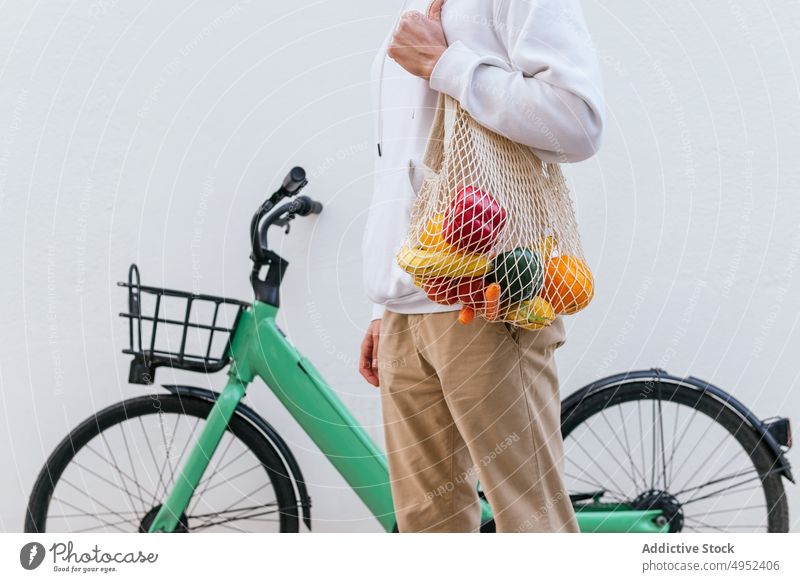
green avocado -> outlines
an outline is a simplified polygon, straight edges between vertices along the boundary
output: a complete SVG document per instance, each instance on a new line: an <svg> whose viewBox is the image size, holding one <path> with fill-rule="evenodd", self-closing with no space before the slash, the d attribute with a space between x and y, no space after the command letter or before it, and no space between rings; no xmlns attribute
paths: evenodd
<svg viewBox="0 0 800 582"><path fill-rule="evenodd" d="M513 304L535 297L541 290L544 283L544 274L542 262L537 253L529 248L517 248L498 254L494 259L491 279L501 286L503 300Z"/></svg>

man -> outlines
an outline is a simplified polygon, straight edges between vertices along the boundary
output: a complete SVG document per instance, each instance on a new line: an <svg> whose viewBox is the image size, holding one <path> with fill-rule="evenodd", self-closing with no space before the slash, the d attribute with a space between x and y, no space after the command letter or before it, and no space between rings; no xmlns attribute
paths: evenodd
<svg viewBox="0 0 800 582"><path fill-rule="evenodd" d="M468 326L458 323L458 307L433 303L395 263L395 254L407 232L411 207L424 175L420 166L439 91L454 97L480 124L534 150L545 161L562 163L581 161L595 154L601 141L603 106L598 63L577 0L433 0L406 1L397 25L384 44L373 67L377 143L374 194L363 242L366 288L375 306L372 320L361 347L360 372L372 385L380 386L392 490L400 531L478 531L481 513L476 486L478 479L494 512L496 528L502 532L543 531L577 532L576 519L563 483L563 444L560 432L560 399L554 352L566 339L561 316L544 330L530 331L478 318Z"/></svg>

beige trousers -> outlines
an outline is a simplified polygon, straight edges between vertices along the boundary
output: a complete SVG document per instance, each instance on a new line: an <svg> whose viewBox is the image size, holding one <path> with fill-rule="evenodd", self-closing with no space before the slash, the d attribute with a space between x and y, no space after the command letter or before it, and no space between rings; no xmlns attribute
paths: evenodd
<svg viewBox="0 0 800 582"><path fill-rule="evenodd" d="M378 361L388 460L398 525L400 532L474 532L480 529L480 508L476 485L478 480L493 510L497 532L578 532L576 518L563 483L563 443L560 430L560 398L554 351L565 342L565 329L560 316L545 330L523 330L500 322L491 323L477 317L469 326L457 322L458 312L407 315L386 311L382 321L378 352Z"/></svg>

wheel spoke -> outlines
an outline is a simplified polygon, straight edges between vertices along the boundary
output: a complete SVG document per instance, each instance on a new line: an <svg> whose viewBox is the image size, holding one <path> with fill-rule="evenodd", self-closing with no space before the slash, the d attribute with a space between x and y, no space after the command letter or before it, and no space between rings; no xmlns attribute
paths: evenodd
<svg viewBox="0 0 800 582"><path fill-rule="evenodd" d="M627 423L622 413L622 406L616 406L620 417L620 423L622 427L626 445L626 450L628 458L632 468L638 476L642 478L642 483L646 485L646 481L645 476L641 473L633 460L633 457L630 445L627 429ZM601 412L605 413L605 409ZM607 424L608 420L606 420Z"/></svg>
<svg viewBox="0 0 800 582"><path fill-rule="evenodd" d="M678 448L683 441L686 436L689 432L688 429L693 423L695 418L698 413L697 408L694 408L691 415L687 422L684 426L680 437L674 445L670 456L670 460L668 466L671 470L673 465L673 461ZM678 475L676 473L673 478Z"/></svg>
<svg viewBox="0 0 800 582"><path fill-rule="evenodd" d="M760 480L760 478L757 474L756 476L730 486L720 489L699 497L691 497L686 501L681 503L683 506L716 496L723 496L732 492L740 492L745 490L740 490L736 491L737 488L742 486L755 480ZM758 486L756 487L748 488L747 490L760 488Z"/></svg>
<svg viewBox="0 0 800 582"><path fill-rule="evenodd" d="M73 465L93 475L104 482L109 484L115 487L119 490L119 485L101 475L78 462L73 460ZM130 513L139 513L139 510L133 507L131 507ZM144 503L146 503L145 499L139 496L135 496L136 499L138 499Z"/></svg>
<svg viewBox="0 0 800 582"><path fill-rule="evenodd" d="M138 418L141 429L144 436L153 461L153 466L157 469L159 464L157 460L150 441L147 429L146 431L141 415ZM156 506L159 502L158 495L163 483L163 477L161 473L158 473L159 482L156 485L151 505Z"/></svg>
<svg viewBox="0 0 800 582"><path fill-rule="evenodd" d="M663 417L662 402L660 398L657 400L658 404L659 431L660 451L660 455L662 466L662 481L664 490L667 490L666 473L667 472L666 465L666 455L665 451Z"/></svg>
<svg viewBox="0 0 800 582"><path fill-rule="evenodd" d="M689 478L682 484L682 488L686 487L695 477L699 472L705 468L708 469L708 463L714 454L719 452L723 443L725 442L726 437L731 438L726 432L715 446L711 448L711 450L707 456L700 462L695 470ZM730 463L734 459L739 455L739 451L735 451L733 459L727 463L722 465L723 468L727 467Z"/></svg>
<svg viewBox="0 0 800 582"><path fill-rule="evenodd" d="M84 512L93 517L97 517L97 513L95 512L90 513L75 505L62 499L53 497L51 500L68 506L77 511ZM110 527L114 527L120 531L126 533L118 526L116 526L102 518L99 518L104 524ZM110 514L119 517L119 515L115 512L106 507L103 507L110 512L104 515ZM84 492L67 481L65 482L88 497ZM88 498L92 501L96 501L91 498Z"/></svg>
<svg viewBox="0 0 800 582"><path fill-rule="evenodd" d="M643 471L647 471L646 470L647 465L645 457L644 435L643 424L643 416L641 408L641 400L637 400L638 416L638 422L640 434L640 439L639 441L641 444L639 448L641 454L642 464L641 466Z"/></svg>
<svg viewBox="0 0 800 582"><path fill-rule="evenodd" d="M586 423L586 427L592 434L595 438L596 441L601 443L604 449L612 458L614 462L619 468L624 470L624 464L619 461L606 445L603 440L593 429L590 423ZM636 483L634 475L626 472L627 476L629 477L634 484Z"/></svg>
<svg viewBox="0 0 800 582"><path fill-rule="evenodd" d="M656 404L656 399L653 399L651 409L651 418L652 420L650 429L652 445L651 458L651 472L650 489L654 489L655 485L656 450L656 438L657 432L655 428L656 416L655 412Z"/></svg>
<svg viewBox="0 0 800 582"><path fill-rule="evenodd" d="M146 513L148 509L145 504L144 499L145 494L144 493L136 472L136 468L132 458L132 456L126 433L121 422L120 422L119 427L124 442L135 483L139 493L139 498L143 501L142 509L143 513Z"/></svg>
<svg viewBox="0 0 800 582"><path fill-rule="evenodd" d="M110 459L109 463L116 469L118 474L121 477L122 472L117 463L116 458L112 451L110 446L103 432L101 432L100 435L106 448L106 450ZM133 498L130 492L124 479L120 478L123 489L122 489L128 497L128 502L130 505L130 507L133 511L135 508Z"/></svg>
<svg viewBox="0 0 800 582"><path fill-rule="evenodd" d="M698 519L690 517L684 516L684 521L690 521L694 522L700 526L713 529L717 531L724 532L720 527L714 526L706 523Z"/></svg>
<svg viewBox="0 0 800 582"><path fill-rule="evenodd" d="M246 448L243 450L232 459L223 465L222 464L233 443L237 440L231 437L225 450L218 460L214 469L201 483L206 485L206 487L210 484L211 480L220 472L233 464L250 451Z"/></svg>
<svg viewBox="0 0 800 582"><path fill-rule="evenodd" d="M223 510L210 513L187 515L187 518L196 519L214 517L221 517L224 513L240 514L243 512L258 510L262 510L266 507L272 507L276 508L253 515L260 515L273 514L279 511L277 502L272 502L261 505L250 506Z"/></svg>
<svg viewBox="0 0 800 582"><path fill-rule="evenodd" d="M602 490L607 493L611 494L611 496L615 498L619 501L625 501L629 499L629 498L620 492L607 488L599 483L595 481L590 481L574 475L565 472L565 476L580 482L584 483L598 490Z"/></svg>
<svg viewBox="0 0 800 582"><path fill-rule="evenodd" d="M230 438L221 455L219 455L214 468L212 472L205 477L198 485L195 490L194 500L191 508L191 512L195 509L210 485L211 480L222 470L248 452L246 448L229 463L221 467L220 466L222 462L228 453L232 445L236 439L232 435L228 435Z"/></svg>
<svg viewBox="0 0 800 582"><path fill-rule="evenodd" d="M259 485L258 487L238 500L233 503L229 505L224 509L220 511L214 513L218 514L228 512L232 510L235 511L235 506L242 502L246 500L250 500L254 494L258 493L259 491L263 490L263 485Z"/></svg>
<svg viewBox="0 0 800 582"><path fill-rule="evenodd" d="M600 414L606 424L614 436L615 439L625 453L631 468L631 473L628 474L635 487L637 485L636 476L640 476L638 469L633 461L629 447L627 447L623 444L614 428L609 421L605 413L605 410L601 410ZM624 422L622 422L623 431L625 431L625 441L628 442L627 435ZM619 408L621 415L621 408Z"/></svg>
<svg viewBox="0 0 800 582"><path fill-rule="evenodd" d="M729 525L725 525L724 527L715 525L706 523L696 518L684 516L684 519L695 523L703 527L709 528L723 533L731 529L766 529L765 524L755 525L745 525L741 524Z"/></svg>
<svg viewBox="0 0 800 582"><path fill-rule="evenodd" d="M95 455L99 459L103 461L107 464L113 467L113 466L109 461L104 455L97 451L88 443L84 448ZM119 475L124 477L128 479L129 481L134 482L134 478L129 475L124 471L120 469L118 472Z"/></svg>
<svg viewBox="0 0 800 582"><path fill-rule="evenodd" d="M192 429L191 433L187 439L183 449L179 457L177 465L182 468L183 462L187 451L190 445L195 443L195 435L200 419L196 417L195 423Z"/></svg>
<svg viewBox="0 0 800 582"><path fill-rule="evenodd" d="M139 512L131 512L121 511L119 512L92 512L90 513L86 512L67 514L48 514L48 518L65 519L84 517L94 517L106 515L111 516L121 516L127 514L132 514L138 518Z"/></svg>
<svg viewBox="0 0 800 582"><path fill-rule="evenodd" d="M672 461L674 457L676 449L675 446L675 439L677 434L680 414L682 407L677 404L673 426L672 435L672 440L673 446L667 463L669 475L668 479L668 483L672 483L673 481Z"/></svg>
<svg viewBox="0 0 800 582"><path fill-rule="evenodd" d="M675 497L689 491L701 489L711 485L720 483L724 481L737 478L747 474L756 472L758 471L754 468L749 469L730 474L722 477L712 479L701 484L690 487L687 487L673 494Z"/></svg>
<svg viewBox="0 0 800 582"><path fill-rule="evenodd" d="M236 479L242 476L250 473L256 470L264 467L259 463L250 468L240 472L235 475L217 483L213 486L207 487L204 493L206 493L222 485L231 483Z"/></svg>
<svg viewBox="0 0 800 582"><path fill-rule="evenodd" d="M164 479L164 491L163 496L166 497L170 485L175 483L175 472L172 463L171 454L172 446L174 442L178 421L181 417L181 415L176 415L176 424L173 429L169 444L167 444L167 437L164 425L165 421L163 412L159 410L157 414L159 427L162 435L162 439L164 446L165 455L164 456L164 462L161 469L162 475L168 467L170 471L170 479L168 480Z"/></svg>
<svg viewBox="0 0 800 582"><path fill-rule="evenodd" d="M577 447L578 445L584 453L589 459L592 464L599 468L601 472L610 482L616 489L621 492L622 488L616 483L596 461L593 456L588 453L579 440L576 440Z"/></svg>
<svg viewBox="0 0 800 582"><path fill-rule="evenodd" d="M753 505L742 507L737 507L728 509L709 511L702 514L705 516L719 514L735 512L741 512L745 510L752 509L766 509L766 504L760 504L758 505Z"/></svg>
<svg viewBox="0 0 800 582"><path fill-rule="evenodd" d="M242 521L255 519L258 521L266 521L275 523L279 522L279 519L269 520L264 520L262 516L279 514L280 509L272 509L274 510L263 511L250 514L243 514L235 515L231 517L214 521L212 520L206 521L192 529L196 531L219 525L229 524L235 521ZM238 511L250 511L254 509L260 509L260 507L248 507ZM214 514L206 514L207 516L218 517L228 510ZM200 516L192 516L196 518Z"/></svg>

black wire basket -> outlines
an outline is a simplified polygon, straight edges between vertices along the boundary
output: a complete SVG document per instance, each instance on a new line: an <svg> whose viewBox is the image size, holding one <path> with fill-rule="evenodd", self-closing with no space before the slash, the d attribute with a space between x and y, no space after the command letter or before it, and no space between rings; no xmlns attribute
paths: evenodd
<svg viewBox="0 0 800 582"><path fill-rule="evenodd" d="M136 264L131 264L127 282L119 282L118 286L128 288L128 311L119 315L129 322L129 347L122 352L133 356L129 374L129 382L137 384L153 384L157 367L166 366L176 369L207 373L217 372L229 363L231 338L243 311L251 306L247 302L227 298L141 285L139 270Z"/></svg>

